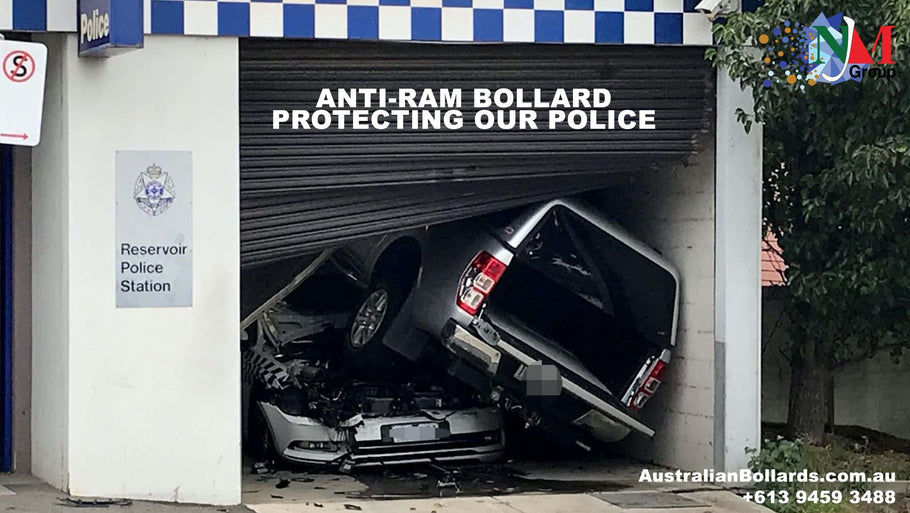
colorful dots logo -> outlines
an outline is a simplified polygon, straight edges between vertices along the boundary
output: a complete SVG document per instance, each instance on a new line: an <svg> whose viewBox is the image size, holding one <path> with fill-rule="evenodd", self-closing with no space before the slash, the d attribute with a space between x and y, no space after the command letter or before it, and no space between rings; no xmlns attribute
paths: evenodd
<svg viewBox="0 0 910 513"><path fill-rule="evenodd" d="M799 22L783 21L783 26L775 27L768 33L759 34L758 41L764 48L763 62L769 69L763 83L764 87L769 88L777 84L782 85L797 86L801 89L805 89L805 85L814 85L815 81L809 82L806 74L808 70L809 48L812 36L811 29L803 26Z"/></svg>

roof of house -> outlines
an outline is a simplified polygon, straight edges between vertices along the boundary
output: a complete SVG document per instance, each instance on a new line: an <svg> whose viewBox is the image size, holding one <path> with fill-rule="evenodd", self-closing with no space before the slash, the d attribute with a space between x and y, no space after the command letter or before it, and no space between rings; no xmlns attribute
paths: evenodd
<svg viewBox="0 0 910 513"><path fill-rule="evenodd" d="M781 255L782 251L778 244L775 236L769 233L762 239L761 268L761 282L763 286L784 285L784 273L787 269L787 265Z"/></svg>

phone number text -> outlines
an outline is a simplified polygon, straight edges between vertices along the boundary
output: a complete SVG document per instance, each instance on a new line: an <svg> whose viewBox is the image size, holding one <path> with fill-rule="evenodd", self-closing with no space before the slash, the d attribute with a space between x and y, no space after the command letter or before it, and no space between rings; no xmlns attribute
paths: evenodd
<svg viewBox="0 0 910 513"><path fill-rule="evenodd" d="M786 490L751 491L742 496L745 500L759 504L786 504L790 503L803 504L811 503L824 504L839 504L843 503L858 504L894 504L897 498L895 491L871 490L862 491L856 490L845 491L835 490L813 490L809 491L801 490L791 492Z"/></svg>

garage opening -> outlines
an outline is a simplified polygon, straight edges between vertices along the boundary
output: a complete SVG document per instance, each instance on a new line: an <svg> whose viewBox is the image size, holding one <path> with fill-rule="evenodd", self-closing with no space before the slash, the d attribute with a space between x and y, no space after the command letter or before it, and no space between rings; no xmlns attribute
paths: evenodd
<svg viewBox="0 0 910 513"><path fill-rule="evenodd" d="M599 190L626 183L648 170L677 166L702 150L711 127L714 76L700 49L527 45L463 45L246 40L241 42L241 246L245 453L249 470L270 476L280 491L295 482L316 483L306 489L314 502L339 482L351 484L361 496L380 498L544 489L610 491L617 483L531 483L512 470L515 462L550 464L567 454L598 464L617 439L654 434L637 413L658 389L673 346L678 306L678 277L671 264L598 212ZM615 109L655 109L661 114L654 130L435 130L274 130L272 110L311 107L325 88L428 89L461 88L469 98L478 87L552 91L558 88L608 88Z"/></svg>

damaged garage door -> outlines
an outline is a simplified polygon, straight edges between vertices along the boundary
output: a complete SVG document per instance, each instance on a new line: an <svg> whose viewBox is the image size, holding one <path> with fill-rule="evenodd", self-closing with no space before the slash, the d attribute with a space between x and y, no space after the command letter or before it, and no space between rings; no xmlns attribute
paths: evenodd
<svg viewBox="0 0 910 513"><path fill-rule="evenodd" d="M468 217L536 201L603 187L616 181L619 175L680 162L700 150L699 136L708 131L713 115L713 73L701 49L677 47L660 48L568 45L460 45L252 40L241 40L241 264L247 268L317 251L363 236ZM520 89L607 88L612 94L611 109L657 110L655 130L480 130L467 123L462 130L273 131L272 110L313 109L322 88L461 88L466 93L464 118L473 117L471 92L475 87Z"/></svg>

